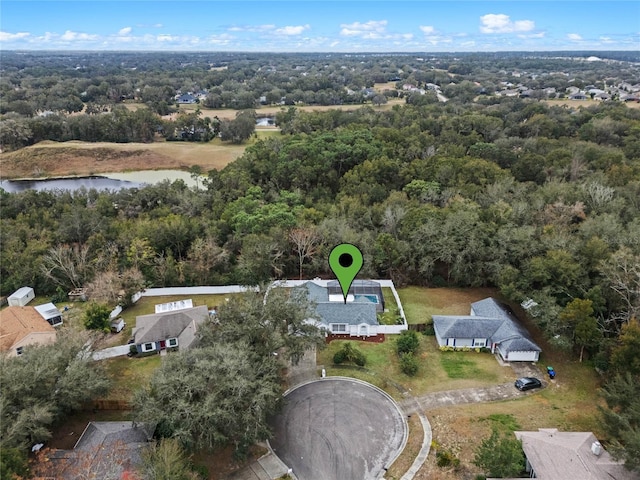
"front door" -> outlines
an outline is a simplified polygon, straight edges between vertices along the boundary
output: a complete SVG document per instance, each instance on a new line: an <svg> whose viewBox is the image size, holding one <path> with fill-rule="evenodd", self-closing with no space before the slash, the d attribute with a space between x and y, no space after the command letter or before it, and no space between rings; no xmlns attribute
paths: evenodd
<svg viewBox="0 0 640 480"><path fill-rule="evenodd" d="M159 342L160 344L160 350L162 350L166 348L166 343L164 340Z"/></svg>

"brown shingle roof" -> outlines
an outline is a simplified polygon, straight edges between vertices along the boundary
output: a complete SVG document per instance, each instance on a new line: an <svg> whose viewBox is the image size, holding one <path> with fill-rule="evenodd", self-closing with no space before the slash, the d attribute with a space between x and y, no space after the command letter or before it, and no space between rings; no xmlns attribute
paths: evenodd
<svg viewBox="0 0 640 480"><path fill-rule="evenodd" d="M9 351L14 344L29 334L38 333L55 333L55 329L46 321L40 315L33 307L25 306L10 306L0 311L0 351Z"/></svg>

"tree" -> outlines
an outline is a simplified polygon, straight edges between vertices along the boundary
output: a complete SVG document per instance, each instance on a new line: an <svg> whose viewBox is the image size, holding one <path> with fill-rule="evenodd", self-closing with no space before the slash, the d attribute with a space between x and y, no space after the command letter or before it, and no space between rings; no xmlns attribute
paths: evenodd
<svg viewBox="0 0 640 480"><path fill-rule="evenodd" d="M240 144L251 137L255 131L256 122L255 121L255 111L251 110L245 110L237 113L235 120L222 120L220 127L221 139L224 141L230 141L235 144Z"/></svg>
<svg viewBox="0 0 640 480"><path fill-rule="evenodd" d="M84 282L89 278L91 266L90 267L89 248L85 245L80 246L64 245L59 245L52 248L43 256L42 269L45 276L63 287L69 289L82 287Z"/></svg>
<svg viewBox="0 0 640 480"><path fill-rule="evenodd" d="M0 478L7 479L16 479L27 478L29 474L28 458L24 449L12 448L2 448L2 452L0 456Z"/></svg>
<svg viewBox="0 0 640 480"><path fill-rule="evenodd" d="M618 373L623 373L627 372L633 375L640 375L640 322L636 319L632 319L629 323L622 326L620 335L618 338L618 342L611 352L611 368Z"/></svg>
<svg viewBox="0 0 640 480"><path fill-rule="evenodd" d="M614 457L624 459L626 468L640 470L640 377L627 372L623 375L617 375L606 384L601 393L607 404L606 408L600 406L598 407L602 416L604 427L607 433L612 439L612 444L609 449Z"/></svg>
<svg viewBox="0 0 640 480"><path fill-rule="evenodd" d="M372 97L372 103L378 107L382 105L387 103L387 101L388 101L386 96L381 94L377 94Z"/></svg>
<svg viewBox="0 0 640 480"><path fill-rule="evenodd" d="M414 353L410 352L400 354L400 367L402 372L409 376L414 376L417 372L419 368L418 361Z"/></svg>
<svg viewBox="0 0 640 480"><path fill-rule="evenodd" d="M629 248L623 247L612 255L607 261L602 262L601 267L601 271L611 288L619 297L623 303L623 309L617 317L624 322L629 322L631 318L640 318L640 255L635 255Z"/></svg>
<svg viewBox="0 0 640 480"><path fill-rule="evenodd" d="M68 330L58 331L56 342L51 345L26 347L22 356L15 358L0 356L0 383L3 387L0 391L0 445L1 449L14 447L25 448L34 443L50 438L50 426L66 414L77 409L96 396L106 393L109 382L104 374L102 365L85 354L85 345L90 336Z"/></svg>
<svg viewBox="0 0 640 480"><path fill-rule="evenodd" d="M109 332L110 328L109 318L111 310L107 305L93 302L86 307L84 318L84 326L90 330L100 330L106 333Z"/></svg>
<svg viewBox="0 0 640 480"><path fill-rule="evenodd" d="M336 364L341 364L345 362L353 363L358 366L364 366L366 363L366 358L364 354L358 349L354 347L350 342L346 342L341 349L336 352L333 357L333 362Z"/></svg>
<svg viewBox="0 0 640 480"><path fill-rule="evenodd" d="M248 341L238 340L179 352L168 357L154 374L148 387L136 393L134 400L135 416L139 421L157 424L157 433L163 437L173 438L189 449L210 449L232 444L238 453L244 454L250 445L267 438L269 434L268 416L274 414L281 397L278 357L258 354Z"/></svg>
<svg viewBox="0 0 640 480"><path fill-rule="evenodd" d="M474 464L483 469L487 476L499 478L508 477L517 477L524 470L525 464L525 459L521 441L512 436L512 433L500 434L497 429L493 429L491 435L483 440L481 444L477 449L475 455Z"/></svg>
<svg viewBox="0 0 640 480"><path fill-rule="evenodd" d="M218 309L215 328L201 328L198 333L201 346L212 346L219 343L249 342L251 351L262 357L272 357L275 351L279 356L296 364L308 349L324 345L324 334L307 320L317 317L307 298L306 288L295 289L289 293L284 288L271 288L266 295L252 293L232 298Z"/></svg>
<svg viewBox="0 0 640 480"><path fill-rule="evenodd" d="M597 346L602 336L598 326L597 321L593 315L592 301L576 298L568 304L560 314L559 318L561 322L567 326L572 333L574 344L580 347L580 362L582 362L585 347L593 347Z"/></svg>
<svg viewBox="0 0 640 480"><path fill-rule="evenodd" d="M163 438L153 446L144 450L141 456L142 462L140 469L142 480L198 480L199 477L192 469L191 461L186 452L175 439Z"/></svg>
<svg viewBox="0 0 640 480"><path fill-rule="evenodd" d="M415 354L418 349L420 344L419 340L418 335L415 331L411 330L404 330L398 337L396 341L396 348L397 352L400 356L405 353L410 353Z"/></svg>
<svg viewBox="0 0 640 480"><path fill-rule="evenodd" d="M314 228L307 227L294 228L289 233L289 239L293 244L298 256L299 270L299 279L302 280L303 276L303 264L305 259L312 260L317 251L318 246L320 242L320 237Z"/></svg>

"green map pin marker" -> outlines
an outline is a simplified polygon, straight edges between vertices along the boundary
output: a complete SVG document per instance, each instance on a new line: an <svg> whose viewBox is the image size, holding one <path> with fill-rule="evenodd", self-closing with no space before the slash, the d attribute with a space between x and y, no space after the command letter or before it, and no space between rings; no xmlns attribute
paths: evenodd
<svg viewBox="0 0 640 480"><path fill-rule="evenodd" d="M363 256L360 250L352 244L344 243L334 247L329 256L329 262L331 269L337 278L341 287L344 299L346 305L348 292L351 285L356 276L363 266Z"/></svg>

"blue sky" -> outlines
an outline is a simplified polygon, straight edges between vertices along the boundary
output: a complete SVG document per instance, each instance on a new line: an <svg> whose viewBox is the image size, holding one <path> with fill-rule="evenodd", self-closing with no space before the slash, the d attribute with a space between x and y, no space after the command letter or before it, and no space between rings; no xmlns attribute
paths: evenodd
<svg viewBox="0 0 640 480"><path fill-rule="evenodd" d="M322 52L406 52L539 50L640 50L640 1L580 1L517 0L492 2L476 1L321 1L172 1L168 0L124 1L21 1L1 0L0 5L0 49L61 50L128 50Z"/></svg>

